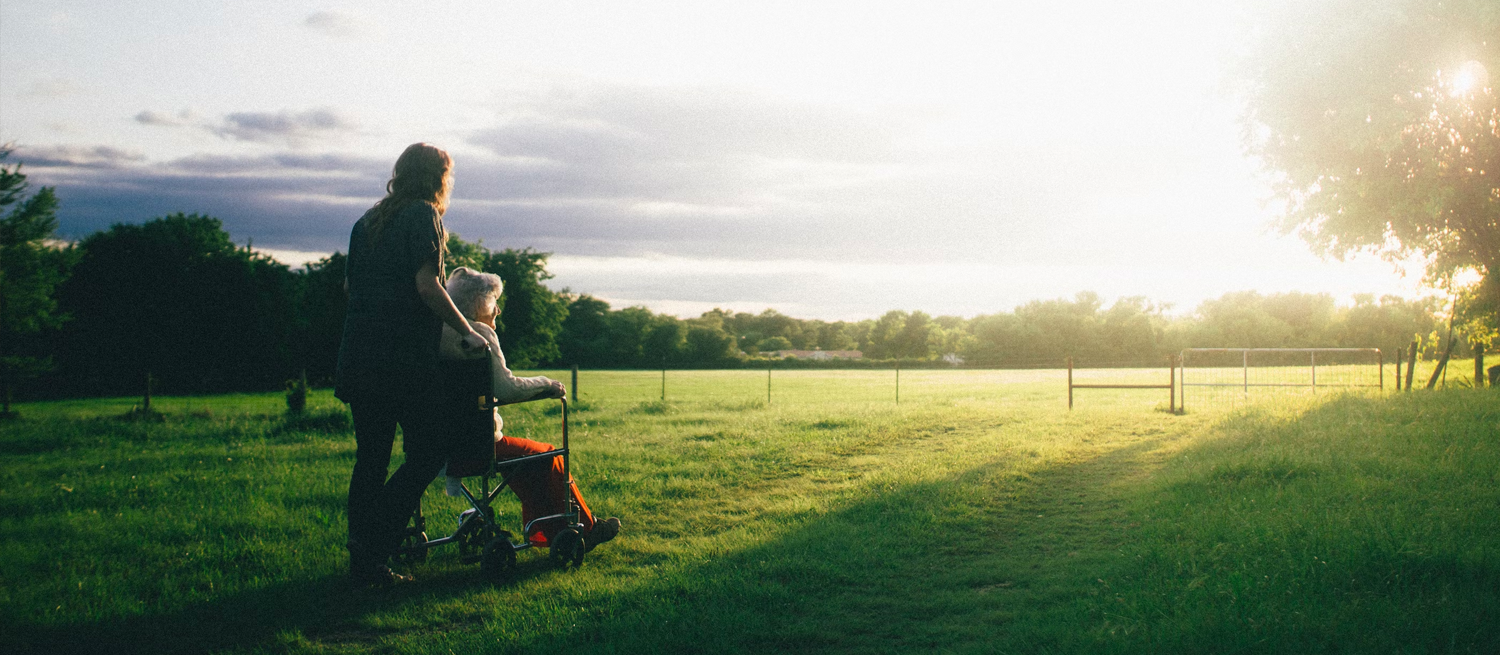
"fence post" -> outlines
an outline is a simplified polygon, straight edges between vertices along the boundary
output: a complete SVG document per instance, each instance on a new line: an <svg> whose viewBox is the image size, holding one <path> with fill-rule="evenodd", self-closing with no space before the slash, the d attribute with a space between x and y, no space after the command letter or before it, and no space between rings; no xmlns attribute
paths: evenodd
<svg viewBox="0 0 1500 655"><path fill-rule="evenodd" d="M1450 337L1448 344L1439 360L1435 369L1426 386L1427 389L1434 389L1441 378L1446 386L1446 366L1449 361L1456 342L1457 341Z"/></svg>
<svg viewBox="0 0 1500 655"><path fill-rule="evenodd" d="M1384 378L1383 351L1378 349L1377 350L1377 358L1379 373L1378 383L1383 396L1384 389L1383 384Z"/></svg>
<svg viewBox="0 0 1500 655"><path fill-rule="evenodd" d="M1473 348L1474 352L1474 389L1482 388L1486 385L1484 377L1485 371L1484 361L1485 349L1484 344L1474 344Z"/></svg>
<svg viewBox="0 0 1500 655"><path fill-rule="evenodd" d="M572 402L577 403L578 399L578 374L579 370L577 365L573 365L571 369L571 382L570 386L572 397Z"/></svg>
<svg viewBox="0 0 1500 655"><path fill-rule="evenodd" d="M895 366L895 401L899 406L900 396L899 392L900 388L900 376L899 359Z"/></svg>
<svg viewBox="0 0 1500 655"><path fill-rule="evenodd" d="M1177 361L1176 356L1169 356L1169 413L1176 413L1176 385L1177 381L1176 372Z"/></svg>
<svg viewBox="0 0 1500 655"><path fill-rule="evenodd" d="M1073 359L1070 355L1066 360L1067 368L1068 396L1068 406L1069 410L1073 409L1074 400L1073 399Z"/></svg>
<svg viewBox="0 0 1500 655"><path fill-rule="evenodd" d="M1243 395L1248 400L1248 349L1242 352L1243 387Z"/></svg>
<svg viewBox="0 0 1500 655"><path fill-rule="evenodd" d="M1179 378L1181 390L1181 395L1179 407L1181 411L1185 414L1186 389L1186 359L1185 350L1177 355L1177 362L1181 369L1181 375Z"/></svg>
<svg viewBox="0 0 1500 655"><path fill-rule="evenodd" d="M1395 361L1395 390L1399 392L1402 388L1402 368L1404 361L1404 348L1398 348L1397 351Z"/></svg>
<svg viewBox="0 0 1500 655"><path fill-rule="evenodd" d="M767 375L767 405L771 404L772 398L772 367L768 362Z"/></svg>
<svg viewBox="0 0 1500 655"><path fill-rule="evenodd" d="M661 399L664 403L665 397L666 370L664 367L661 372Z"/></svg>
<svg viewBox="0 0 1500 655"><path fill-rule="evenodd" d="M1408 363L1405 382L1405 388L1408 392L1412 390L1414 379L1414 371L1420 345L1420 340L1414 339L1408 354Z"/></svg>

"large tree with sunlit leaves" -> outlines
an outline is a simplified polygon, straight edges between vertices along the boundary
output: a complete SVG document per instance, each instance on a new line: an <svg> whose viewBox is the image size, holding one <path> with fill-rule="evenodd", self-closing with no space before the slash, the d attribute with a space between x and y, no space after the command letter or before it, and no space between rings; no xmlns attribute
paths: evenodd
<svg viewBox="0 0 1500 655"><path fill-rule="evenodd" d="M1500 0L1312 0L1298 3L1260 24L1246 71L1248 145L1273 174L1278 195L1285 204L1282 228L1300 233L1319 254L1341 258L1359 251L1376 252L1391 260L1424 259L1429 282L1444 283L1463 271L1477 272L1483 281L1471 290L1475 308L1500 308L1500 109L1493 83L1500 74Z"/></svg>

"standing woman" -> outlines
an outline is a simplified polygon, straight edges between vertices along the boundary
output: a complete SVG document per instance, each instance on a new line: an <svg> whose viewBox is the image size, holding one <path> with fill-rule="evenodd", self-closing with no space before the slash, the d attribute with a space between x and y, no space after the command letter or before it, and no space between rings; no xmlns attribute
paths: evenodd
<svg viewBox="0 0 1500 655"><path fill-rule="evenodd" d="M465 348L482 348L485 342L456 308L444 288L443 271L446 235L442 220L452 188L452 160L446 152L428 143L411 144L396 161L385 197L363 215L352 229L346 267L347 312L337 364L335 396L350 405L358 447L348 495L350 574L356 584L381 584L407 579L392 572L384 564L400 542L405 524L420 496L444 464L447 450L434 424L437 354L444 323L457 331ZM402 426L405 463L386 480L397 425Z"/></svg>

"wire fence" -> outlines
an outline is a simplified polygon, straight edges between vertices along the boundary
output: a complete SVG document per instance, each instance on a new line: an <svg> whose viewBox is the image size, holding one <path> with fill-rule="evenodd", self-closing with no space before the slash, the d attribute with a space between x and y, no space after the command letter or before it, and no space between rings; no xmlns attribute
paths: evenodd
<svg viewBox="0 0 1500 655"><path fill-rule="evenodd" d="M1382 352L1376 349L1332 348L1285 349L1279 348L1224 348L1220 349L1185 349L1182 354L1183 367L1181 383L1184 405L1238 403L1287 397L1362 390L1381 390L1388 386Z"/></svg>
<svg viewBox="0 0 1500 655"><path fill-rule="evenodd" d="M1065 366L1048 369L910 369L838 370L826 369L598 371L580 370L573 390L583 402L670 403L705 403L725 405L793 405L827 403L866 403L915 404L964 401L1056 404L1061 409L1067 408L1068 372ZM1166 381L1169 370L1164 368L1075 368L1075 383L1147 384ZM1090 394L1089 405L1124 403L1165 408L1168 403L1167 392L1144 394L1138 392L1101 390ZM571 383L571 370L531 372Z"/></svg>

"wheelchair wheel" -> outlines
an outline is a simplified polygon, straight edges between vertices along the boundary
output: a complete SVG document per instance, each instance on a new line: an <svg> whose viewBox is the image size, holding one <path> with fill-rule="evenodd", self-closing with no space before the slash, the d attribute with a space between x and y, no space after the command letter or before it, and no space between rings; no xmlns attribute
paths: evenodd
<svg viewBox="0 0 1500 655"><path fill-rule="evenodd" d="M480 562L481 573L484 577L492 582L499 582L503 580L508 572L516 567L516 557L511 543L507 537L497 537L492 539L485 545Z"/></svg>
<svg viewBox="0 0 1500 655"><path fill-rule="evenodd" d="M582 563L585 551L585 546L582 533L572 528L565 528L557 533L551 540L550 551L550 558L560 566L566 567L570 564L576 566Z"/></svg>
<svg viewBox="0 0 1500 655"><path fill-rule="evenodd" d="M426 548L427 536L425 532L416 532L407 534L393 556L397 563L407 565L424 563L428 558L428 549Z"/></svg>
<svg viewBox="0 0 1500 655"><path fill-rule="evenodd" d="M492 541L501 540L510 543L511 534L495 525L491 524L477 526L460 538L460 561L464 563L482 562L485 550Z"/></svg>

